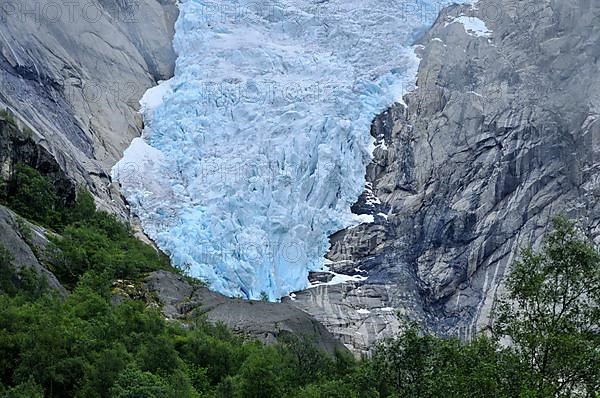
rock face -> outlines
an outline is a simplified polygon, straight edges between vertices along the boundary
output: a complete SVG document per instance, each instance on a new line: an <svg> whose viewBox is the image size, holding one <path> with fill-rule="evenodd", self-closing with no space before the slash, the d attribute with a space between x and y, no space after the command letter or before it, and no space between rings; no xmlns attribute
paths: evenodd
<svg viewBox="0 0 600 398"><path fill-rule="evenodd" d="M4 3L0 11L0 108L9 109L16 117L19 123L31 129L36 143L51 155L65 172L76 182L85 186L97 196L103 206L123 214L125 207L110 186L109 170L135 136L140 136L142 122L137 113L138 101L146 90L158 81L172 76L175 58L171 43L177 11L176 0L142 0L138 1L102 0L84 3L24 0Z"/></svg>
<svg viewBox="0 0 600 398"><path fill-rule="evenodd" d="M48 242L43 229L27 222L20 218L11 211L3 206L0 206L0 244L10 252L14 258L13 264L18 268L25 267L32 268L45 278L48 283L48 286L57 291L61 294L65 295L66 291L54 275L43 266L40 262L34 251L43 248Z"/></svg>
<svg viewBox="0 0 600 398"><path fill-rule="evenodd" d="M396 104L374 120L372 133L378 143L367 171L368 189L354 207L356 213L375 214L374 222L339 232L331 237L331 249L328 255L336 272L369 276L365 281L317 287L296 293L293 304L309 312L351 348L364 352L376 339L396 333L400 324L396 312L418 321L436 333L468 339L489 324L494 300L502 291L502 277L522 246L538 244L552 217L559 214L579 219L583 228L600 244L600 9L600 3L587 0L482 0L474 6L454 6L444 9L432 29L421 38L419 50L421 59L416 90L405 97L406 107Z"/></svg>
<svg viewBox="0 0 600 398"><path fill-rule="evenodd" d="M148 290L156 295L162 305L165 316L171 319L182 319L194 312L206 315L208 320L214 322L222 322L234 331L246 334L267 343L273 343L277 337L287 334L304 335L313 339L323 350L332 353L337 349L345 350L344 346L337 341L321 324L304 312L289 304L247 300L229 298L217 293L212 292L205 287L192 285L183 278L170 272L162 271L152 272L147 278L145 285Z"/></svg>

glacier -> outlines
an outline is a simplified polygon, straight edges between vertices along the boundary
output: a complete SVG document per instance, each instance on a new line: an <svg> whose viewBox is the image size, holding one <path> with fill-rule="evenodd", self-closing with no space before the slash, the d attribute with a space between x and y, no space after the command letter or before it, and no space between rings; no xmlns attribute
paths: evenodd
<svg viewBox="0 0 600 398"><path fill-rule="evenodd" d="M173 45L178 55L174 77L149 90L140 102L145 124L143 137L136 138L113 169L113 175L147 235L170 256L175 265L208 282L212 289L227 295L255 299L266 296L272 301L308 286L308 271L325 269L324 256L328 248L328 236L335 231L364 221L349 210L365 187L365 170L375 146L369 133L372 118L394 102L401 101L403 94L414 86L418 60L411 45L416 35L431 25L446 1L348 0L253 2L181 0Z"/></svg>

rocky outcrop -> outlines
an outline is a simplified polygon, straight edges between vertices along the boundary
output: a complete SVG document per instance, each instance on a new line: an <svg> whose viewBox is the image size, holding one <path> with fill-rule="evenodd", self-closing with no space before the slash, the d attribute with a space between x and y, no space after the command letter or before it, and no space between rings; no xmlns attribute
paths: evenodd
<svg viewBox="0 0 600 398"><path fill-rule="evenodd" d="M142 0L138 1L100 0L85 3L24 0L4 3L0 9L0 107L11 111L21 125L30 129L35 142L55 159L60 168L78 184L84 185L99 199L102 206L123 214L126 208L110 182L110 169L134 137L140 135L142 122L137 112L139 100L145 91L159 80L172 77L175 58L171 43L177 11L176 0Z"/></svg>
<svg viewBox="0 0 600 398"><path fill-rule="evenodd" d="M290 304L229 298L211 291L206 287L188 282L182 277L166 271L157 271L150 274L145 281L145 289L156 296L161 304L163 312L168 319L187 319L191 314L204 315L210 322L221 322L236 332L256 338L266 343L272 343L279 337L286 334L302 335L314 340L319 347L332 354L336 349L345 351L344 346L337 341L325 327L309 315Z"/></svg>
<svg viewBox="0 0 600 398"><path fill-rule="evenodd" d="M48 286L58 292L59 294L66 295L66 289L62 286L53 273L48 270L40 261L41 256L39 254L48 243L45 230L26 221L8 209L0 205L0 244L9 251L14 258L13 262L17 269L24 267L34 269L40 275L46 279Z"/></svg>
<svg viewBox="0 0 600 398"><path fill-rule="evenodd" d="M368 189L354 208L357 213L375 214L374 222L339 232L331 237L330 258L334 272L367 276L367 280L335 285L323 285L296 293L293 304L310 313L353 349L364 352L376 339L396 333L401 322L395 313L419 321L437 334L469 338L487 326L495 299L502 291L502 277L522 246L538 244L552 217L560 213L580 220L582 227L600 244L600 79L600 3L584 0L482 0L474 6L453 6L444 10L430 31L420 39L420 64L416 89L405 97L406 107L397 104L375 119L371 133L378 143L367 171Z"/></svg>

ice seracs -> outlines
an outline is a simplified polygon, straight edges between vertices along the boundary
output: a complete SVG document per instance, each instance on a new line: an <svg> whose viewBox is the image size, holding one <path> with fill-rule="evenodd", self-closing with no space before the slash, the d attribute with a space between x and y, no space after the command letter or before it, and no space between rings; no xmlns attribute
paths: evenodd
<svg viewBox="0 0 600 398"><path fill-rule="evenodd" d="M415 8L405 9L401 1L385 0L276 1L241 2L181 0L174 43L178 58L174 78L149 91L142 101L142 110L147 127L143 139L136 139L112 172L147 234L171 257L174 264L207 281L213 289L228 295L258 298L265 293L273 300L307 286L308 271L321 269L330 233L358 222L372 222L373 215L354 216L349 209L365 187L364 175L374 147L369 131L372 118L413 87L418 61L410 45L416 32L433 22ZM430 7L439 1L422 2Z"/></svg>

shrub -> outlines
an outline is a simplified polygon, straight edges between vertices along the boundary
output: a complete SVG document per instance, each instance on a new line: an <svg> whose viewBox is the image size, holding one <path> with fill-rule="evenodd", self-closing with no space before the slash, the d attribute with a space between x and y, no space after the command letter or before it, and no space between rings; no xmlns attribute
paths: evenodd
<svg viewBox="0 0 600 398"><path fill-rule="evenodd" d="M14 126L16 126L16 122L13 114L9 110L1 109L0 110L0 119L4 120L10 124Z"/></svg>

